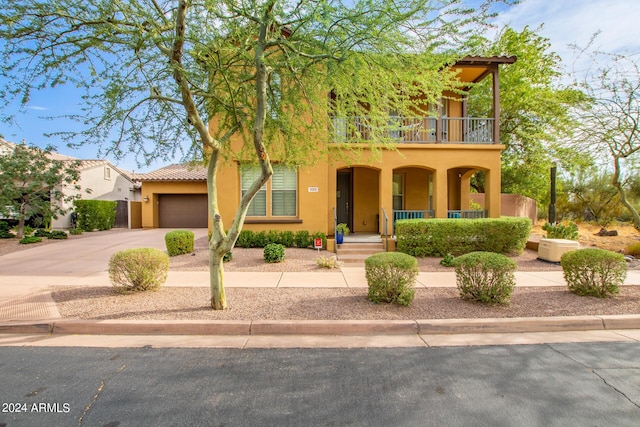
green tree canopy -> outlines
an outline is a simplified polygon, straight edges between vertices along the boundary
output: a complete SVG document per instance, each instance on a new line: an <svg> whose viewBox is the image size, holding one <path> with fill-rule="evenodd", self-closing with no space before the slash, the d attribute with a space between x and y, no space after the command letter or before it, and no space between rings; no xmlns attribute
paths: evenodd
<svg viewBox="0 0 640 427"><path fill-rule="evenodd" d="M79 177L79 162L55 160L51 159L51 146L43 150L34 146L15 145L13 151L0 157L0 211L6 215L17 216L19 222L17 235L20 239L23 235L23 228L26 220L32 217L44 219L66 213L62 202L69 202L77 198L77 191L67 194L62 190L64 185L79 191L76 181Z"/></svg>
<svg viewBox="0 0 640 427"><path fill-rule="evenodd" d="M551 49L550 41L526 26L521 32L507 27L500 32L494 42L489 42L486 55L515 55L518 59L515 63L501 70L500 79L501 92L500 97L500 121L501 143L507 146L502 156L502 192L520 194L536 199L539 203L548 200L549 168L554 161L565 168L572 167L574 163L582 160L577 159L577 153L558 144L571 133L575 123L570 108L579 104L585 100L582 92L561 82L560 58ZM486 79L471 89L469 96L469 114L488 117L492 114L491 93L491 81Z"/></svg>

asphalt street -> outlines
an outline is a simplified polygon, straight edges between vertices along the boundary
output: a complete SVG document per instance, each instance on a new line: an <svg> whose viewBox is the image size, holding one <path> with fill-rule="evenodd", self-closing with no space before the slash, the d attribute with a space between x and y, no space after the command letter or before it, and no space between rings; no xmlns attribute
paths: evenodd
<svg viewBox="0 0 640 427"><path fill-rule="evenodd" d="M314 425L419 426L639 426L640 415L640 343L591 343L514 346L370 349L289 349L249 350L148 348L64 348L0 347L0 397L1 403L0 426L290 426Z"/></svg>

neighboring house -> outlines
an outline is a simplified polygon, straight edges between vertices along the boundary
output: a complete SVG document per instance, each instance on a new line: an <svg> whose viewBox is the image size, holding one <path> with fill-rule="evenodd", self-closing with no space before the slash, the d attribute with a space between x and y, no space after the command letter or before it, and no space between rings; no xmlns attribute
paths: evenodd
<svg viewBox="0 0 640 427"><path fill-rule="evenodd" d="M499 217L501 213L501 153L505 146L500 144L499 65L515 63L516 57L468 57L456 63L460 82L476 83L491 75L493 79L493 100L492 117L468 117L465 98L459 94L445 93L434 117L401 117L390 114L389 136L397 140L397 150L385 150L373 156L366 147L357 164L342 160L330 161L329 157L340 159L340 155L321 158L311 167L299 171L273 162L274 175L253 201L245 222L245 228L256 231L269 229L321 231L333 236L336 223L347 223L352 233L392 233L395 220L410 218L462 218ZM207 225L204 217L197 217L192 210L206 214L206 171L202 167L189 170L187 166L173 165L141 176L143 203L143 227L198 227ZM219 170L217 179L220 211L226 226L230 225L244 189L251 183L258 172L257 168L227 161ZM330 117L326 119L332 130L328 135L330 151L338 151L354 142L347 129L356 129L360 139L368 139L367 117ZM484 171L486 191L483 210L470 210L470 179L478 171ZM180 197L188 198L190 204L182 210ZM234 141L234 148L239 147L240 141Z"/></svg>
<svg viewBox="0 0 640 427"><path fill-rule="evenodd" d="M117 168L107 160L82 160L72 157L56 153L50 153L51 160L72 161L80 161L80 177L77 183L80 187L79 191L69 186L64 186L62 190L67 197L75 193L79 194L81 199L96 200L110 200L118 202L116 223L116 227L135 227L135 221L131 222L131 206L129 202L140 202L140 185L136 184L130 174ZM71 228L72 213L70 209L67 214L52 220L52 229ZM15 144L0 139L0 155L10 153ZM68 209L72 208L71 204L65 203L62 208Z"/></svg>
<svg viewBox="0 0 640 427"><path fill-rule="evenodd" d="M78 182L80 198L86 200L108 200L117 202L115 227L130 228L136 228L131 219L131 202L139 202L141 198L139 185L134 182L132 176L127 172L120 170L107 160L80 160L80 178ZM72 212L52 220L52 228L67 228L71 227ZM72 161L77 159L71 157L54 154L58 160L65 160ZM63 192L68 195L76 191L72 188L63 188ZM67 204L64 208L71 208Z"/></svg>

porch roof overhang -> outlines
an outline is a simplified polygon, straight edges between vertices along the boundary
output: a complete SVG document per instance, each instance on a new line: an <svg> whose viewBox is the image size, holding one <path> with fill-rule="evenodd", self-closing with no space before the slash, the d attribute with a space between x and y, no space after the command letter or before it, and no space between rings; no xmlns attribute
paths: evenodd
<svg viewBox="0 0 640 427"><path fill-rule="evenodd" d="M490 57L468 56L457 61L452 67L460 70L459 78L464 82L477 83L481 81L488 75L494 72L496 72L499 65L516 63L517 57L513 56L494 56Z"/></svg>

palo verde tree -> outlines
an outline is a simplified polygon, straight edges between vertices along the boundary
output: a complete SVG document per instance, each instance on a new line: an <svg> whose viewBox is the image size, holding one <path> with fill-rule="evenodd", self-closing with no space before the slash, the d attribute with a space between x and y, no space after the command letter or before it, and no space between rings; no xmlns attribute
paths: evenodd
<svg viewBox="0 0 640 427"><path fill-rule="evenodd" d="M547 196L549 187L549 167L556 161L565 170L579 162L576 153L557 143L568 135L575 124L569 109L584 100L584 96L578 89L562 84L561 78L563 74L558 55L551 50L550 41L528 27L519 32L506 26L493 41L487 41L486 55L514 55L518 58L515 63L501 70L500 86L507 89L500 92L500 129L501 141L506 147L502 155L502 192L525 195L541 202ZM469 112L478 116L490 117L491 111L491 79L486 79L471 89L469 96ZM481 179L476 184L482 192L483 184Z"/></svg>
<svg viewBox="0 0 640 427"><path fill-rule="evenodd" d="M627 188L637 175L637 162L640 156L640 69L638 64L632 57L620 55L612 55L596 52L591 55L592 62L591 67L582 81L581 86L590 99L589 103L575 112L580 121L580 126L572 141L576 147L586 153L591 153L605 169L612 171L612 184L617 190L621 203L630 213L635 227L640 230L640 214L627 195Z"/></svg>
<svg viewBox="0 0 640 427"><path fill-rule="evenodd" d="M56 160L51 158L51 147L41 149L35 146L15 145L12 151L4 155L0 155L0 209L5 215L16 216L18 220L17 237L22 239L25 221L32 217L43 219L55 217L66 212L63 207L65 203L75 200L79 195L79 191L65 192L63 187L67 186L77 190L81 189L76 183L79 177L79 162Z"/></svg>
<svg viewBox="0 0 640 427"><path fill-rule="evenodd" d="M370 116L373 122L387 120L390 111L408 112L417 94L436 103L443 88L454 88L453 77L445 68L460 55L474 53L474 43L488 17L493 0L487 0L475 8L460 8L457 0L297 0L130 0L122 3L109 0L16 0L0 12L0 35L4 41L1 74L8 79L1 95L17 97L24 105L33 91L51 85L72 84L85 89L84 112L76 117L86 126L77 134L64 135L71 141L99 143L115 154L134 152L144 163L155 158L171 159L176 155L202 159L208 166L208 205L213 228L209 246L210 258L211 305L215 309L225 309L222 256L232 248L243 225L250 201L272 174L271 157L294 166L319 157L329 124L327 109L329 91L333 93L331 108L336 115ZM250 161L259 165L260 174L244 194L233 218L222 218L219 211L217 173L222 161ZM238 152L231 149L238 138L244 144Z"/></svg>

